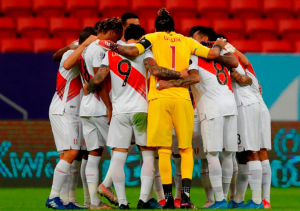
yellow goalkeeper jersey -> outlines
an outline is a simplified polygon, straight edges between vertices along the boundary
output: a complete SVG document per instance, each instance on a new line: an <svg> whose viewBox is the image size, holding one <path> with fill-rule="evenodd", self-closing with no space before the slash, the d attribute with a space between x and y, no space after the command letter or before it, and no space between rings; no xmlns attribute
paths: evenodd
<svg viewBox="0 0 300 211"><path fill-rule="evenodd" d="M149 34L145 35L145 39L151 43L152 51L155 59L158 65L163 67L177 71L181 71L189 66L190 56L194 54L197 50L197 56L207 58L208 53L210 49L202 45L191 38L186 37L180 34L173 32L168 33L164 32L156 32ZM148 99L149 100L166 97L173 98L179 98L190 99L189 92L187 88L179 87L173 87L166 89L160 91L156 89L156 86L158 78L152 75L151 74L150 81L150 86L149 90ZM144 52L145 46L142 44L143 40L135 45L139 50L140 54Z"/></svg>

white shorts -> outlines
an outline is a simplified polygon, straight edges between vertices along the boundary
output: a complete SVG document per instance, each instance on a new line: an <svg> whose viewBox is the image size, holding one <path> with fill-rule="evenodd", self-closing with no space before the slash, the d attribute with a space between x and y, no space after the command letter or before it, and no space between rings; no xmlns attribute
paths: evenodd
<svg viewBox="0 0 300 211"><path fill-rule="evenodd" d="M260 148L263 149L271 150L271 121L270 114L268 110L266 110L261 112L261 117L260 130L259 134L260 140Z"/></svg>
<svg viewBox="0 0 300 211"><path fill-rule="evenodd" d="M107 116L95 116L90 117L81 117L82 124L83 128L83 135L85 142L87 151L91 151L104 147L108 136L109 125L107 124L108 120Z"/></svg>
<svg viewBox="0 0 300 211"><path fill-rule="evenodd" d="M247 106L239 106L238 109L238 127L237 125L238 150L239 152L246 151L259 151L260 149L260 140L259 136L261 124L260 125L261 119L261 110L260 105L259 103L255 103Z"/></svg>
<svg viewBox="0 0 300 211"><path fill-rule="evenodd" d="M205 119L201 122L201 131L203 142L203 148L204 152L217 152L226 151L235 152L238 150L237 143L237 116L235 115L231 115L229 116L223 116L214 118L209 120Z"/></svg>
<svg viewBox="0 0 300 211"><path fill-rule="evenodd" d="M126 113L124 114L118 114L113 116L111 120L110 127L108 135L108 140L107 145L112 148L121 148L128 149L130 146L132 141L134 140L136 145L143 146L147 146L147 137L146 128L147 128L146 124L147 120L146 119L145 126L145 130L143 131L138 131L133 119L134 115L139 114L137 113Z"/></svg>
<svg viewBox="0 0 300 211"><path fill-rule="evenodd" d="M72 149L79 150L84 148L82 138L83 140L82 133L82 126L79 115L68 113L64 113L63 115L55 114L50 114L49 117L56 146L57 150L59 153L63 153L64 150L68 150Z"/></svg>

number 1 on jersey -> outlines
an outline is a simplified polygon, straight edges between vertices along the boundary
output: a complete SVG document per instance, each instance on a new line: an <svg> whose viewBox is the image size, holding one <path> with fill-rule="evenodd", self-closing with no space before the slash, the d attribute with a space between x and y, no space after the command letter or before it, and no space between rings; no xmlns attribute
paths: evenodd
<svg viewBox="0 0 300 211"><path fill-rule="evenodd" d="M175 54L176 46L174 46L170 45L171 51L171 55L172 53L171 58L171 69L174 70L175 70L175 58L176 60Z"/></svg>

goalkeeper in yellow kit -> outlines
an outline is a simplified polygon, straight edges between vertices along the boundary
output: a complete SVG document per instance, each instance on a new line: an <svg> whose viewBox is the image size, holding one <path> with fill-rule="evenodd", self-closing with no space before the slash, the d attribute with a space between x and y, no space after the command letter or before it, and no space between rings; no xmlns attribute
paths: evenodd
<svg viewBox="0 0 300 211"><path fill-rule="evenodd" d="M149 104L148 113L147 140L147 146L152 147L158 147L159 161L159 169L165 195L166 203L164 208L170 209L174 208L174 200L172 194L172 169L171 165L172 145L172 125L174 127L178 141L178 146L180 150L181 160L182 185L181 208L190 208L190 191L193 168L194 164L193 159L192 138L193 134L194 114L194 110L191 103L188 87L174 87L158 91L157 87L159 79L157 75L166 79L175 79L181 77L180 71L189 67L190 56L193 55L209 59L215 59L219 57L221 49L227 44L222 38L215 42L214 47L210 49L203 46L192 39L179 34L175 33L175 25L173 19L170 15L167 10L163 8L159 11L155 23L155 27L157 32L148 34L138 43L134 46L124 46L116 44L110 41L98 41L99 46L106 48L128 57L134 57L143 53L151 47L155 59L149 58L144 60L145 67L151 72L150 83L150 87L148 97ZM191 84L199 82L200 78L198 72L191 70L188 77L178 80L186 83L188 80ZM157 71L160 74L152 74Z"/></svg>

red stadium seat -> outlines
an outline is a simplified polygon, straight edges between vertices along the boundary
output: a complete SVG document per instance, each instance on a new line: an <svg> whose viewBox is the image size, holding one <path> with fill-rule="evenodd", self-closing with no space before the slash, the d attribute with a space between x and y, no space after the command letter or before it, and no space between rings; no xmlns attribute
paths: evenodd
<svg viewBox="0 0 300 211"><path fill-rule="evenodd" d="M190 18L196 17L196 7L195 0L190 0L186 1L180 0L165 0L165 5L167 10L169 11L171 16L175 18L174 19L179 19L184 17L187 18L189 17ZM176 24L176 20L175 21Z"/></svg>
<svg viewBox="0 0 300 211"><path fill-rule="evenodd" d="M298 42L295 42L294 47L294 52L299 53L300 53L300 41L296 41Z"/></svg>
<svg viewBox="0 0 300 211"><path fill-rule="evenodd" d="M293 18L292 0L264 0L263 3L263 9L268 18L276 19Z"/></svg>
<svg viewBox="0 0 300 211"><path fill-rule="evenodd" d="M2 0L1 3L2 10L5 16L15 17L20 16L31 16L32 14L31 0Z"/></svg>
<svg viewBox="0 0 300 211"><path fill-rule="evenodd" d="M230 42L237 50L244 53L245 52L261 52L261 43L259 41L255 40L247 40L244 39L240 40L232 40L232 42Z"/></svg>
<svg viewBox="0 0 300 211"><path fill-rule="evenodd" d="M278 25L278 31L282 38L286 40L298 40L300 36L300 20L279 20Z"/></svg>
<svg viewBox="0 0 300 211"><path fill-rule="evenodd" d="M23 39L9 38L7 39L1 39L1 43L0 46L1 52L5 53L10 52L32 52L32 48L31 43L29 39L21 38Z"/></svg>
<svg viewBox="0 0 300 211"><path fill-rule="evenodd" d="M48 37L49 35L49 30L47 22L45 18L40 17L36 18L30 17L21 17L17 19L17 25L18 33L21 34L22 37L31 38L35 38Z"/></svg>
<svg viewBox="0 0 300 211"><path fill-rule="evenodd" d="M197 13L201 15L202 18L227 18L228 16L228 11L229 13L227 1L221 0L213 0L215 1L209 0L198 0L197 3Z"/></svg>
<svg viewBox="0 0 300 211"><path fill-rule="evenodd" d="M75 17L89 17L96 16L98 15L97 6L96 0L66 0L66 8L67 10L70 14L70 16Z"/></svg>
<svg viewBox="0 0 300 211"><path fill-rule="evenodd" d="M233 40L234 39L241 39L245 37L244 32L244 27L241 20L234 20L230 19L228 20L220 19L222 20L217 20L212 23L214 23L213 25L216 32L222 34L227 37L229 41Z"/></svg>
<svg viewBox="0 0 300 211"><path fill-rule="evenodd" d="M153 17L157 15L157 11L161 8L162 4L161 0L152 0L150 5L148 1L132 1L131 3L131 7L132 11L134 11L140 18L141 19L146 18Z"/></svg>
<svg viewBox="0 0 300 211"><path fill-rule="evenodd" d="M82 28L89 27L94 27L97 22L104 19L105 18L100 17L102 18L98 18L94 17L95 18L83 18L82 21Z"/></svg>
<svg viewBox="0 0 300 211"><path fill-rule="evenodd" d="M261 1L259 0L230 0L230 13L236 18L240 18L244 19L251 18L260 18L262 14L262 8Z"/></svg>
<svg viewBox="0 0 300 211"><path fill-rule="evenodd" d="M65 41L64 44L66 46L79 42L78 38L76 39L68 38L63 41Z"/></svg>
<svg viewBox="0 0 300 211"><path fill-rule="evenodd" d="M189 36L190 30L193 26L199 25L204 26L211 26L210 21L206 19L199 19L193 18L195 19L186 18L182 18L180 21L180 27L178 31L180 33L181 33L186 36ZM176 28L177 30L177 27Z"/></svg>
<svg viewBox="0 0 300 211"><path fill-rule="evenodd" d="M267 40L263 41L262 40L261 46L262 44L262 52L271 52L269 53L276 52L281 53L292 52L292 48L290 43L287 41L281 41L275 40L273 41Z"/></svg>
<svg viewBox="0 0 300 211"><path fill-rule="evenodd" d="M0 18L0 38L11 38L16 36L16 30L14 22L12 18Z"/></svg>
<svg viewBox="0 0 300 211"><path fill-rule="evenodd" d="M54 18L54 17L50 19L50 31L53 35L54 37L63 38L72 38L77 39L82 28L80 25L79 20L75 18Z"/></svg>
<svg viewBox="0 0 300 211"><path fill-rule="evenodd" d="M277 38L276 27L274 21L269 19L251 19L246 21L246 33L249 37L250 39L265 40L275 39Z"/></svg>
<svg viewBox="0 0 300 211"><path fill-rule="evenodd" d="M55 52L63 47L64 47L64 43L62 39L48 39L38 38L33 40L33 51L34 53L47 52Z"/></svg>
<svg viewBox="0 0 300 211"><path fill-rule="evenodd" d="M98 0L98 4L99 12L105 17L120 17L121 19L122 14L126 12L130 12L129 0L120 0L116 1L108 0Z"/></svg>
<svg viewBox="0 0 300 211"><path fill-rule="evenodd" d="M148 18L146 23L144 27L142 22L141 21L141 26L145 28L146 33L151 33L155 32L155 19L157 18Z"/></svg>
<svg viewBox="0 0 300 211"><path fill-rule="evenodd" d="M294 13L298 16L296 17L300 18L300 1L298 0L294 0L294 6L293 4L294 8Z"/></svg>
<svg viewBox="0 0 300 211"><path fill-rule="evenodd" d="M64 5L62 0L50 0L52 1L46 0L33 0L33 9L37 16L52 17L54 17L63 16L65 13Z"/></svg>

